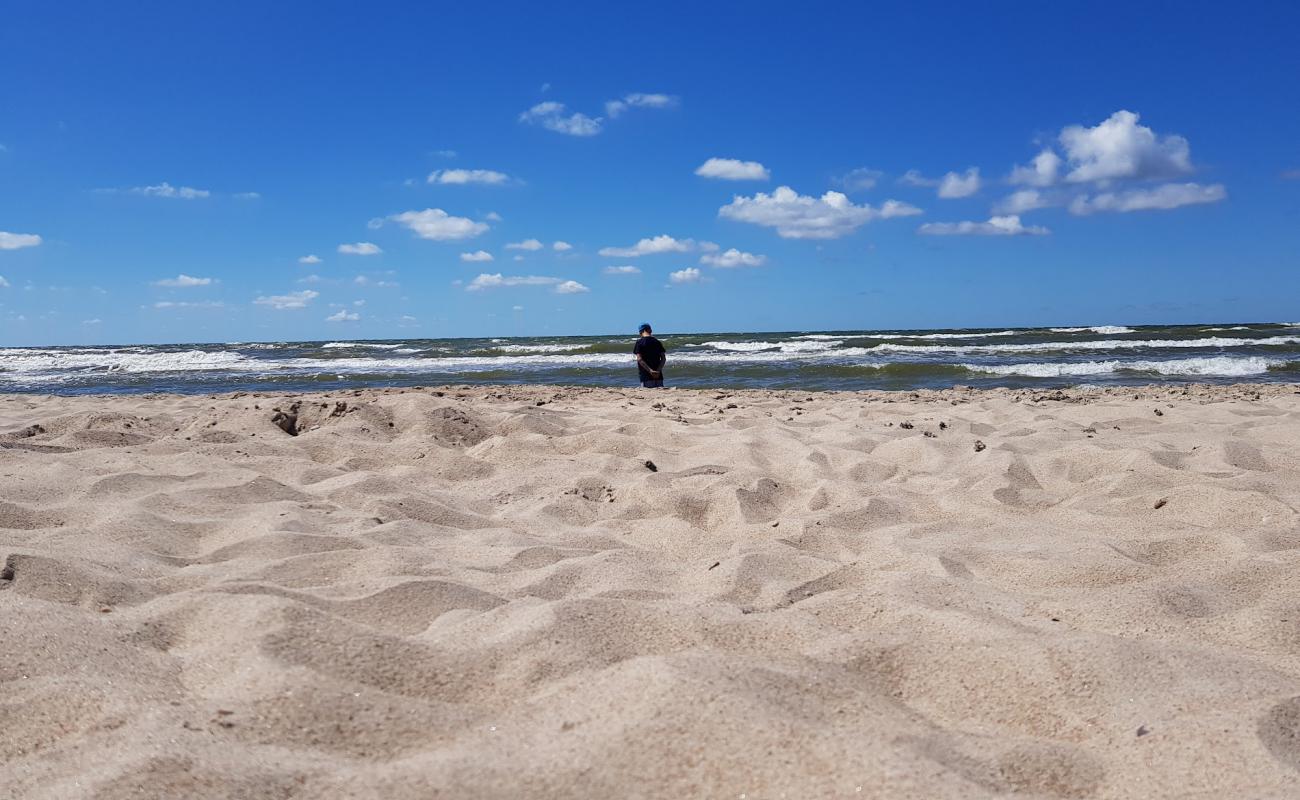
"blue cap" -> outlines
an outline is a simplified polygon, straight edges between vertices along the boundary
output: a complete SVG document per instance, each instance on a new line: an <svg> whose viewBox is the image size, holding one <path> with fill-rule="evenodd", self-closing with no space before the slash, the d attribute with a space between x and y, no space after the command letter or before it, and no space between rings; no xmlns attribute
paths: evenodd
<svg viewBox="0 0 1300 800"><path fill-rule="evenodd" d="M652 326L648 322L644 322L640 324L637 332L652 331Z"/></svg>

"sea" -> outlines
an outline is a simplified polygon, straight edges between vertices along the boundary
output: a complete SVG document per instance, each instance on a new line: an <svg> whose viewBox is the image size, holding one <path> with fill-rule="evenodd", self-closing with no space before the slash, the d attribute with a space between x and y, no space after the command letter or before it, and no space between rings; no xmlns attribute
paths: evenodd
<svg viewBox="0 0 1300 800"><path fill-rule="evenodd" d="M755 333L667 333L659 337L670 352L664 374L668 386L707 388L770 388L816 390L907 390L955 387L1062 387L1177 383L1300 382L1300 323L1241 323L1168 326L1070 326L1041 328L803 331ZM0 347L0 391L63 394L168 392L285 391L447 384L547 384L622 387L637 385L631 335L603 336L248 342L197 344L46 347Z"/></svg>

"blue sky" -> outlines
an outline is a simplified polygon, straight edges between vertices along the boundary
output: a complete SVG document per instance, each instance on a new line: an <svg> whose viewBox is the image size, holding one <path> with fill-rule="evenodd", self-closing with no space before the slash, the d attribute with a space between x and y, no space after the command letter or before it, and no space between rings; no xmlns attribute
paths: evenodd
<svg viewBox="0 0 1300 800"><path fill-rule="evenodd" d="M864 4L542 4L100 3L11 7L0 44L0 345L571 334L629 332L644 318L663 331L766 330L1291 320L1300 318L1300 12L1291 4L1126 3Z"/></svg>

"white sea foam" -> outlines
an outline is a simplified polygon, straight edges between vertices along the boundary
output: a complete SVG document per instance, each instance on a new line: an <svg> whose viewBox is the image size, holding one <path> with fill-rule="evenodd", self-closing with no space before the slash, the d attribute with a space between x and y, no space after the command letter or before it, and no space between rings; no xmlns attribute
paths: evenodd
<svg viewBox="0 0 1300 800"><path fill-rule="evenodd" d="M1144 372L1168 375L1236 377L1262 374L1272 367L1285 365L1285 361L1255 357L1236 358L1224 356L1151 361L1123 361L1032 363L1000 365L961 364L965 368L972 371L1005 376L1050 377L1063 377L1111 374L1117 372Z"/></svg>
<svg viewBox="0 0 1300 800"><path fill-rule="evenodd" d="M1041 352L1059 350L1123 350L1153 348L1169 348L1173 349L1292 345L1300 343L1300 336L1276 336L1260 338L1209 337L1196 339L1174 340L1122 340L1066 341L1031 343L974 345L907 345L884 343L869 348L875 353L940 353L963 354L1012 352Z"/></svg>
<svg viewBox="0 0 1300 800"><path fill-rule="evenodd" d="M711 341L702 344L719 351L749 353L775 350L789 354L824 352L835 348L842 344L842 340L832 339L819 339L806 341L762 342L743 342Z"/></svg>
<svg viewBox="0 0 1300 800"><path fill-rule="evenodd" d="M587 349L591 345L584 343L579 344L496 344L493 349L508 353L559 353L570 352Z"/></svg>
<svg viewBox="0 0 1300 800"><path fill-rule="evenodd" d="M199 350L142 352L138 349L129 350L71 350L8 349L0 351L0 380L19 381L38 375L44 380L59 380L87 372L110 373L147 373L213 371L261 371L273 362L261 361L229 351L203 351Z"/></svg>
<svg viewBox="0 0 1300 800"><path fill-rule="evenodd" d="M1105 325L1101 326L1069 327L1058 327L1050 328L1049 331L1060 333L1067 333L1090 332L1100 334L1111 334L1109 335L1132 333L1137 332L1133 328L1125 326L1114 326Z"/></svg>
<svg viewBox="0 0 1300 800"><path fill-rule="evenodd" d="M973 339L1022 335L1024 331L1010 330L991 332L947 333L918 334L895 332L879 332L840 334L833 335L823 334L806 334L793 337L795 339L818 340L837 340L871 338L878 339L903 339L926 340L961 339Z"/></svg>
<svg viewBox="0 0 1300 800"><path fill-rule="evenodd" d="M398 350L402 344L390 344L355 342L330 342L322 345L322 349L336 349L341 348L362 349Z"/></svg>

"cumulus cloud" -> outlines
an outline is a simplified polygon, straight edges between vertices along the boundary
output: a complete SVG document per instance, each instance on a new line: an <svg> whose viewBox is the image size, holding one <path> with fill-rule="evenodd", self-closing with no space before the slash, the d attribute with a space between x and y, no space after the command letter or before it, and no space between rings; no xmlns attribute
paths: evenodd
<svg viewBox="0 0 1300 800"><path fill-rule="evenodd" d="M215 279L204 277L195 277L184 274L180 274L175 278L164 279L153 282L155 286L176 288L206 286L211 285Z"/></svg>
<svg viewBox="0 0 1300 800"><path fill-rule="evenodd" d="M298 264L311 265L321 263L321 259L317 256L313 254L309 254L298 259Z"/></svg>
<svg viewBox="0 0 1300 800"><path fill-rule="evenodd" d="M325 318L325 321L333 323L342 322L354 322L359 320L361 316L357 313L351 312L344 308L341 308L335 313Z"/></svg>
<svg viewBox="0 0 1300 800"><path fill-rule="evenodd" d="M541 250L545 247L540 241L534 238L530 238L520 242L509 243L505 245L506 249L533 251Z"/></svg>
<svg viewBox="0 0 1300 800"><path fill-rule="evenodd" d="M441 209L427 208L421 211L407 211L387 218L405 226L421 238L441 241L458 240L476 237L489 229L488 224L461 217L453 216Z"/></svg>
<svg viewBox="0 0 1300 800"><path fill-rule="evenodd" d="M694 171L697 176L727 180L770 180L770 171L762 164L755 161L743 161L727 158L710 158Z"/></svg>
<svg viewBox="0 0 1300 800"><path fill-rule="evenodd" d="M494 260L493 256L489 251L481 250L471 252L462 252L459 259L464 262L489 262Z"/></svg>
<svg viewBox="0 0 1300 800"><path fill-rule="evenodd" d="M669 281L673 284L685 284L698 282L702 279L702 274L698 268L691 267L669 273Z"/></svg>
<svg viewBox="0 0 1300 800"><path fill-rule="evenodd" d="M629 275L640 274L641 271L638 267L630 265L625 265L621 266L608 266L604 268L603 273L609 275Z"/></svg>
<svg viewBox="0 0 1300 800"><path fill-rule="evenodd" d="M986 222L965 221L953 223L927 223L920 226L917 232L926 235L978 235L1001 236L1032 235L1044 235L1050 232L1047 228L1039 226L1024 226L1017 215L993 216Z"/></svg>
<svg viewBox="0 0 1300 800"><path fill-rule="evenodd" d="M862 167L851 170L836 181L847 191L865 191L874 188L883 176L883 171Z"/></svg>
<svg viewBox="0 0 1300 800"><path fill-rule="evenodd" d="M724 218L775 228L780 237L799 239L824 239L837 238L851 233L863 224L873 220L920 214L920 209L896 200L888 200L878 208L867 205L855 205L841 192L829 191L819 198L800 195L788 186L781 186L770 195L761 192L752 197L735 196L731 203L719 209L719 215Z"/></svg>
<svg viewBox="0 0 1300 800"><path fill-rule="evenodd" d="M198 199L210 197L211 191L189 187L175 187L166 182L152 186L135 187L129 190L133 193L147 196L184 199Z"/></svg>
<svg viewBox="0 0 1300 800"><path fill-rule="evenodd" d="M940 181L936 179L925 178L917 169L909 169L903 176L899 178L899 183L907 185L923 187L933 187L938 186Z"/></svg>
<svg viewBox="0 0 1300 800"><path fill-rule="evenodd" d="M734 247L723 252L717 253L707 253L701 257L700 262L702 264L719 268L754 267L762 266L766 261L766 256L742 252Z"/></svg>
<svg viewBox="0 0 1300 800"><path fill-rule="evenodd" d="M337 248L337 252L341 254L345 254L367 256L379 254L383 252L381 248L375 244L370 242L359 242L357 243L346 243L340 244Z"/></svg>
<svg viewBox="0 0 1300 800"><path fill-rule="evenodd" d="M606 114L610 119L614 119L630 108L638 107L647 108L670 108L676 106L678 101L676 97L660 93L633 93L624 96L622 99L607 101L605 105Z"/></svg>
<svg viewBox="0 0 1300 800"><path fill-rule="evenodd" d="M15 250L30 247L34 247L40 245L43 241L41 236L33 234L20 234L3 231L0 231L0 250Z"/></svg>
<svg viewBox="0 0 1300 800"><path fill-rule="evenodd" d="M569 113L565 104L553 101L546 101L535 105L519 115L519 122L538 125L546 129L571 136L588 137L600 133L602 129L602 120L598 117L590 117L579 112Z"/></svg>
<svg viewBox="0 0 1300 800"><path fill-rule="evenodd" d="M1115 179L1156 179L1173 177L1192 171L1188 140L1178 135L1157 136L1151 128L1138 124L1140 115L1123 109L1096 126L1089 128L1077 125L1068 126L1061 131L1059 139L1072 169L1065 177L1070 182L1103 182Z"/></svg>
<svg viewBox="0 0 1300 800"><path fill-rule="evenodd" d="M589 291L586 287L577 282L549 276L509 276L498 273L492 274L482 273L465 285L466 291L480 291L493 288L525 286L552 286L557 293L566 294L579 293Z"/></svg>
<svg viewBox="0 0 1300 800"><path fill-rule="evenodd" d="M950 199L963 198L972 195L978 191L981 185L979 170L976 166L967 169L964 173L948 172L940 180L937 193L940 198Z"/></svg>
<svg viewBox="0 0 1300 800"><path fill-rule="evenodd" d="M1039 187L1047 187L1053 185L1057 181L1062 160L1051 148L1042 150L1027 166L1018 166L1014 167L1008 179L1010 183Z"/></svg>
<svg viewBox="0 0 1300 800"><path fill-rule="evenodd" d="M643 238L631 247L606 247L598 251L601 256L623 258L673 252L688 252L694 248L695 244L691 239L679 240L667 235L661 235L650 238Z"/></svg>
<svg viewBox="0 0 1300 800"><path fill-rule="evenodd" d="M1058 197L1038 189L1023 189L1012 193L995 204L994 211L998 214L1019 214L1038 209L1060 205L1061 201Z"/></svg>
<svg viewBox="0 0 1300 800"><path fill-rule="evenodd" d="M1069 206L1070 212L1077 215L1085 215L1097 212L1128 212L1146 210L1168 210L1188 205L1218 202L1226 198L1227 194L1223 184L1203 185L1192 183L1169 183L1152 188L1133 189L1117 192L1107 192L1094 195L1077 197Z"/></svg>
<svg viewBox="0 0 1300 800"><path fill-rule="evenodd" d="M570 243L563 241L556 241L552 244L552 248L557 252L566 252L573 249L573 247Z"/></svg>
<svg viewBox="0 0 1300 800"><path fill-rule="evenodd" d="M427 184L449 184L454 185L477 184L497 185L507 183L510 179L508 175L499 171L482 169L452 169L448 170L436 170L430 173L427 178Z"/></svg>
<svg viewBox="0 0 1300 800"><path fill-rule="evenodd" d="M314 299L319 296L318 291L307 289L282 295L260 296L253 301L255 304L269 306L276 310L300 309L305 307Z"/></svg>

